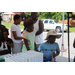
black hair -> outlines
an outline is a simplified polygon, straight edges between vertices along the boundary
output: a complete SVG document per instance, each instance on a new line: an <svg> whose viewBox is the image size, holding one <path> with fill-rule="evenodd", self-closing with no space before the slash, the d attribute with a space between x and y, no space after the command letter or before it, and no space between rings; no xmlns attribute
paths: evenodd
<svg viewBox="0 0 75 75"><path fill-rule="evenodd" d="M25 28L30 27L28 26L33 26L34 23L32 19L30 18L29 18L25 20L24 23Z"/></svg>
<svg viewBox="0 0 75 75"><path fill-rule="evenodd" d="M17 21L20 17L20 15L16 14L14 17L14 22L17 18Z"/></svg>
<svg viewBox="0 0 75 75"><path fill-rule="evenodd" d="M8 29L6 27L3 31L3 32L7 32L8 36L9 34ZM2 39L3 43L5 40L3 36L3 33L2 36L3 37Z"/></svg>
<svg viewBox="0 0 75 75"><path fill-rule="evenodd" d="M3 32L7 32L8 36L9 34L9 32L7 28L6 27L3 31Z"/></svg>

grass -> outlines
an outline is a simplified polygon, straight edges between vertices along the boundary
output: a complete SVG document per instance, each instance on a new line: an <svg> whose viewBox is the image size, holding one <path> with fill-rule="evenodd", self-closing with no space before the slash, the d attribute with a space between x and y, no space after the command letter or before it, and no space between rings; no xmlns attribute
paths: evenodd
<svg viewBox="0 0 75 75"><path fill-rule="evenodd" d="M11 28L11 25L14 23L9 23L5 22L4 25L5 23L6 28ZM23 23L20 23L20 28L23 29L24 29Z"/></svg>
<svg viewBox="0 0 75 75"><path fill-rule="evenodd" d="M71 32L75 32L75 26L71 26L73 27L69 27L69 31Z"/></svg>
<svg viewBox="0 0 75 75"><path fill-rule="evenodd" d="M11 25L14 23L9 23L5 22L6 29L7 28L11 28ZM71 32L75 32L75 26L71 26L70 28L69 26L69 31ZM23 23L20 23L20 28L23 29L24 29Z"/></svg>

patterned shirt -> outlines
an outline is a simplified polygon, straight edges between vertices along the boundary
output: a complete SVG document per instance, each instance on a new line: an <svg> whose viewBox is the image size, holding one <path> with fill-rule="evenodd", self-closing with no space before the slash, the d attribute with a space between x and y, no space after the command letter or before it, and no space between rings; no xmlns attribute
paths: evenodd
<svg viewBox="0 0 75 75"><path fill-rule="evenodd" d="M23 37L27 39L29 43L29 46L30 50L35 50L34 42L35 40L35 29L33 32L29 32L25 30L23 33ZM26 45L25 48L26 50L22 50L24 51L28 50L26 48Z"/></svg>

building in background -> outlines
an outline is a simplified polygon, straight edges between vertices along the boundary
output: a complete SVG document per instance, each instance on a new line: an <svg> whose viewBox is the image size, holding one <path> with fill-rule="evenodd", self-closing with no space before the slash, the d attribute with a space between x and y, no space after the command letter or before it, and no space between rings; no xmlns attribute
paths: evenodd
<svg viewBox="0 0 75 75"><path fill-rule="evenodd" d="M13 19L14 15L13 14L15 13L11 12L4 12L4 21L7 22L12 21L13 23Z"/></svg>

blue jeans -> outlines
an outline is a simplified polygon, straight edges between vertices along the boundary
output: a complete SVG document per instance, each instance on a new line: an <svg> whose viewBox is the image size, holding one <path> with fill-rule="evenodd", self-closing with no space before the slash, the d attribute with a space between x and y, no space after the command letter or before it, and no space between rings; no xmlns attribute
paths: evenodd
<svg viewBox="0 0 75 75"><path fill-rule="evenodd" d="M52 62L51 60L52 60L51 56L50 58L45 58L44 57L43 62L49 62L47 61ZM54 58L54 62L57 62L55 60L57 59Z"/></svg>

